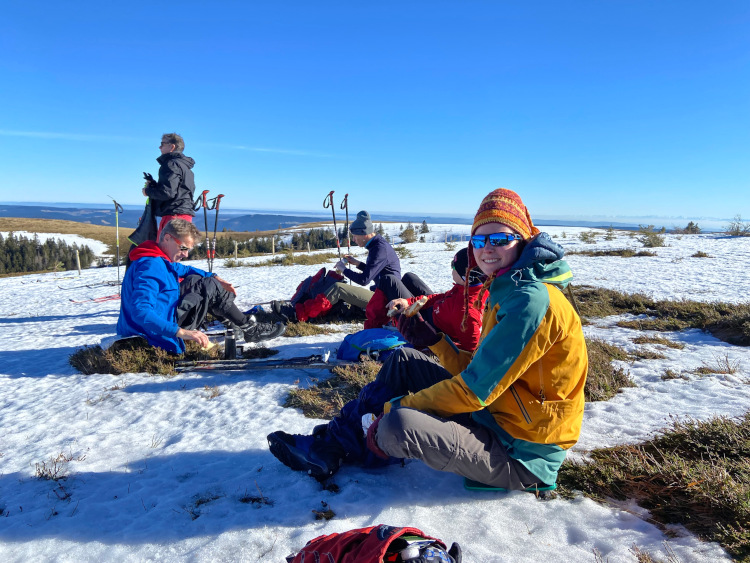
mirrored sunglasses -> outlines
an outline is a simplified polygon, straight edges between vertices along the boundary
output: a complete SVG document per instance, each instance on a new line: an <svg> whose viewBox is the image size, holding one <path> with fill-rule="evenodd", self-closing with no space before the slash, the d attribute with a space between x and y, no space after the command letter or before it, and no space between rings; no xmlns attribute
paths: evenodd
<svg viewBox="0 0 750 563"><path fill-rule="evenodd" d="M471 244L476 249L484 248L488 241L491 246L500 247L505 246L516 240L523 240L520 235L513 233L504 233L493 233L486 235L475 235L471 236Z"/></svg>
<svg viewBox="0 0 750 563"><path fill-rule="evenodd" d="M192 250L192 248L184 245L178 238L170 234L173 240L179 244L179 250L184 252L188 250L188 252Z"/></svg>

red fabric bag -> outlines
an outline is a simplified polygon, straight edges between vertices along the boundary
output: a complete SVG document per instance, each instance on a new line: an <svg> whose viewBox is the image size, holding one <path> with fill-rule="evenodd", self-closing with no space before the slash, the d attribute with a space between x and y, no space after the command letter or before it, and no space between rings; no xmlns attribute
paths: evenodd
<svg viewBox="0 0 750 563"><path fill-rule="evenodd" d="M384 563L400 561L396 553L388 554L388 548L402 536L406 535L419 537L437 542L440 547L446 549L445 544L440 540L427 535L417 528L409 527L394 527L382 524L375 526L351 530L341 533L320 536L308 542L296 555L287 556L287 563Z"/></svg>

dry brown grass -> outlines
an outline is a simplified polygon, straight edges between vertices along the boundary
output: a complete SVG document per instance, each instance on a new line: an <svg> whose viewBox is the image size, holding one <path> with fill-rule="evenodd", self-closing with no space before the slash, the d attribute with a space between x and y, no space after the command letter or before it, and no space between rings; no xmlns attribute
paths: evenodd
<svg viewBox="0 0 750 563"><path fill-rule="evenodd" d="M717 338L731 344L746 346L750 346L750 304L709 303L684 300L656 301L642 294L625 294L612 290L582 286L577 286L573 292L582 317L601 317L626 313L645 316L645 318L617 322L618 326L647 331L679 331L689 328L696 328L707 331Z"/></svg>
<svg viewBox="0 0 750 563"><path fill-rule="evenodd" d="M677 349L682 349L686 346L681 343L673 341L669 339L657 336L650 336L647 335L643 336L639 336L633 339L634 344L654 344L663 345L670 348Z"/></svg>
<svg viewBox="0 0 750 563"><path fill-rule="evenodd" d="M613 256L617 256L626 258L633 257L650 257L657 256L656 253L648 251L637 251L630 249L612 249L610 250L599 250L595 251L587 250L576 250L566 251L566 255L582 255L592 257Z"/></svg>
<svg viewBox="0 0 750 563"><path fill-rule="evenodd" d="M144 339L126 339L115 342L109 349L104 350L99 346L86 346L75 351L69 358L69 364L83 374L88 375L96 373L119 375L125 373L145 373L169 376L176 374L174 361L178 359L190 359L195 360L218 359L221 350L218 345L207 351L203 351L195 342L186 342L186 352L184 356L175 356L162 349L150 346Z"/></svg>
<svg viewBox="0 0 750 563"><path fill-rule="evenodd" d="M620 446L591 451L587 462L577 463L566 461L561 468L558 479L560 495L567 496L575 489L599 501L631 499L650 511L650 518L661 524L681 524L704 540L717 542L739 561L750 561L750 412L737 419L719 417L706 421L673 421L673 426L657 437L642 444Z"/></svg>
<svg viewBox="0 0 750 563"><path fill-rule="evenodd" d="M635 385L630 377L629 373L622 368L614 365L613 360L626 361L630 359L628 354L622 349L612 344L596 339L586 339L589 367L584 393L585 401L606 401L615 395L624 387L634 387Z"/></svg>
<svg viewBox="0 0 750 563"><path fill-rule="evenodd" d="M288 337L292 337L311 336L323 334L330 334L334 331L327 327L309 323L307 322L291 322L286 325L286 330L283 336Z"/></svg>
<svg viewBox="0 0 750 563"><path fill-rule="evenodd" d="M315 379L310 380L314 385L306 389L296 389L291 391L283 406L301 409L304 415L309 418L315 418L332 419L347 402L358 397L360 391L368 383L374 380L381 367L380 363L368 360L356 364L333 367L333 377L322 381Z"/></svg>

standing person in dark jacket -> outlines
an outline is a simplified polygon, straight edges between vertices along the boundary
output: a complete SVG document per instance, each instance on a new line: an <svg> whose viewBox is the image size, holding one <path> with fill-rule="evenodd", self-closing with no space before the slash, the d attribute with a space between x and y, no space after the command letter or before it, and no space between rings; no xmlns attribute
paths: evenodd
<svg viewBox="0 0 750 563"><path fill-rule="evenodd" d="M183 138L175 133L163 134L160 146L161 156L156 159L160 166L158 173L158 181L151 180L147 182L142 194L150 198L154 216L161 217L156 238L159 241L162 228L171 220L177 218L191 222L195 214L193 206L195 187L194 175L192 169L195 164L195 160L184 155L183 151L185 146Z"/></svg>

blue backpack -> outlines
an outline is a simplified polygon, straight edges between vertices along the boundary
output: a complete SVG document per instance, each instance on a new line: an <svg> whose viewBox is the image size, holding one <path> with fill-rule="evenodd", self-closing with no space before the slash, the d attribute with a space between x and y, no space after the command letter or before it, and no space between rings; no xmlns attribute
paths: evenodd
<svg viewBox="0 0 750 563"><path fill-rule="evenodd" d="M399 332L394 329L378 328L362 330L353 334L347 335L338 349L337 358L341 360L355 361L360 360L363 355L375 360L383 361L396 350L404 346L411 347Z"/></svg>

